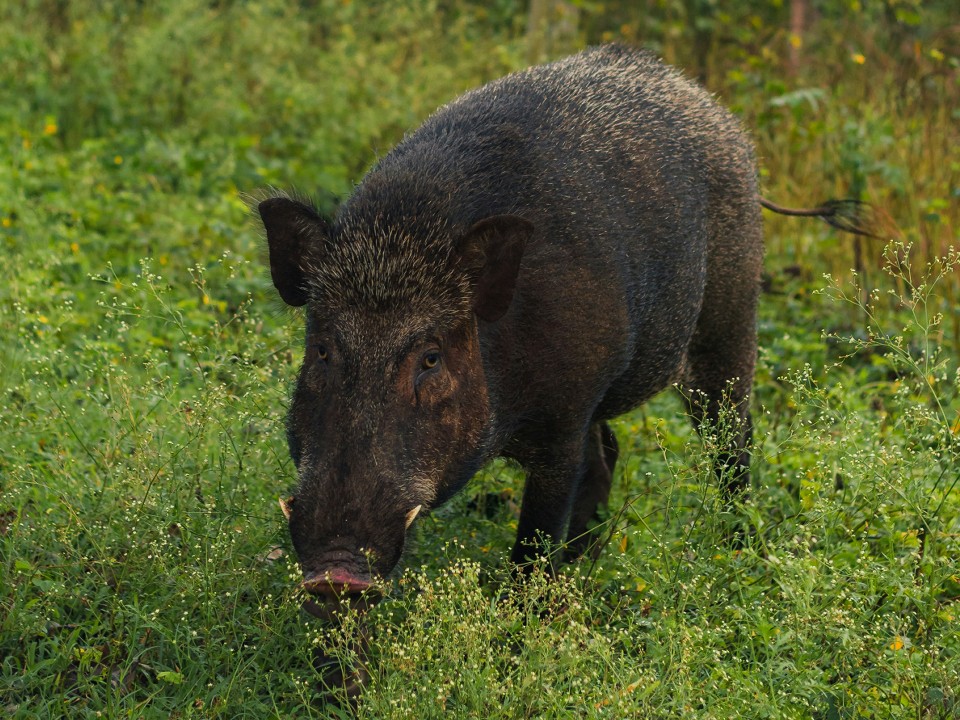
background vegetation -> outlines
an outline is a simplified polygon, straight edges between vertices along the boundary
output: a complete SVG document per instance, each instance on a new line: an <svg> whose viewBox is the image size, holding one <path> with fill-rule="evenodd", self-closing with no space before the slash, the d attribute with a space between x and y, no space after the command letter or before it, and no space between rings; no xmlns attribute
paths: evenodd
<svg viewBox="0 0 960 720"><path fill-rule="evenodd" d="M953 718L960 715L960 432L957 232L960 207L960 17L953 1L761 0L542 1L160 0L27 0L0 5L0 246L6 272L0 298L0 711L12 717L430 717ZM623 459L607 524L609 543L598 564L580 563L554 584L512 588L504 561L516 523L517 472L498 463L484 471L461 497L420 521L404 576L371 615L330 628L301 612L297 569L276 499L295 482L281 432L286 400L299 360L299 320L276 301L262 263L261 239L240 194L271 186L299 188L330 209L372 162L439 104L488 79L590 43L617 39L653 48L703 81L742 118L757 140L765 195L784 204L808 205L830 196L860 196L887 209L903 233L890 247L836 235L814 222L770 217L754 414L758 421L752 496L742 509L756 530L742 551L728 548L709 462L714 441L699 442L670 394L616 423ZM326 703L315 654L355 669L355 637L368 633L368 688L356 707Z"/></svg>

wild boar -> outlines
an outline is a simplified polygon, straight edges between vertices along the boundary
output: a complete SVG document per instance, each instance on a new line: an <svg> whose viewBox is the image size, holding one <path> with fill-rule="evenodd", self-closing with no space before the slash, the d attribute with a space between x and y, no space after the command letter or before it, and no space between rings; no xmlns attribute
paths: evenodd
<svg viewBox="0 0 960 720"><path fill-rule="evenodd" d="M751 421L748 403L757 351L756 316L763 248L760 198L752 146L736 119L701 88L646 52L605 45L489 83L442 107L373 167L332 218L324 217L308 203L285 196L272 196L258 204L268 241L272 280L285 303L306 308L305 354L288 412L287 435L300 483L290 501L282 502L308 590L320 596L360 594L397 565L413 518L452 497L490 459L500 455L518 462L527 475L513 559L519 564L566 540L573 555L589 544L588 524L609 493L618 444L607 423L675 383L682 388L696 423L717 420L722 399L734 409L731 442L717 460L717 475L731 494L746 484Z"/></svg>

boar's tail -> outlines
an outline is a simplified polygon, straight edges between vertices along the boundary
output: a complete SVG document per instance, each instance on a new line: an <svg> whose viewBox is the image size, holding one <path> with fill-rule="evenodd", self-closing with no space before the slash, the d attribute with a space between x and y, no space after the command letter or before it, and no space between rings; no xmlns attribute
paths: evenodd
<svg viewBox="0 0 960 720"><path fill-rule="evenodd" d="M808 217L818 217L831 226L847 233L881 239L886 239L899 236L899 231L896 225L886 212L875 206L858 200L848 199L827 201L814 208L800 209L784 207L760 197L761 206L771 211L782 215Z"/></svg>

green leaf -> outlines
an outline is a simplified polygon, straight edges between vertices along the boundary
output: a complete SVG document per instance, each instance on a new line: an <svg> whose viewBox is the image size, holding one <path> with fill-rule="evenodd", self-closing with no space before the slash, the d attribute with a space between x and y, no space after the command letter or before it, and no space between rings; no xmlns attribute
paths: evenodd
<svg viewBox="0 0 960 720"><path fill-rule="evenodd" d="M162 671L157 674L157 678L162 681L172 684L178 685L183 682L183 676L180 672L168 671Z"/></svg>

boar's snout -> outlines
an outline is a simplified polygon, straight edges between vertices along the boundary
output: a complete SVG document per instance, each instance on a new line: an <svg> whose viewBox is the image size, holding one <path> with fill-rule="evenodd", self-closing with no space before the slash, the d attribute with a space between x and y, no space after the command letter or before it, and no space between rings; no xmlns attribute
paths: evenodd
<svg viewBox="0 0 960 720"><path fill-rule="evenodd" d="M360 500L340 492L336 502L320 502L313 493L322 488L318 482L309 492L279 503L288 521L291 538L303 572L302 589L316 598L327 601L350 600L351 607L363 595L363 603L375 602L382 592L381 583L397 565L405 545L406 534L422 506L418 505L409 511L388 513L362 507ZM406 503L390 502L391 507L403 508Z"/></svg>
<svg viewBox="0 0 960 720"><path fill-rule="evenodd" d="M363 553L342 547L328 547L319 552L301 558L303 573L302 587L313 596L330 598L352 598L375 589L375 570L370 565L367 558Z"/></svg>
<svg viewBox="0 0 960 720"><path fill-rule="evenodd" d="M324 597L349 597L356 596L374 589L373 583L368 579L341 567L335 567L330 569L320 570L314 570L306 573L302 585L305 590L313 595Z"/></svg>

